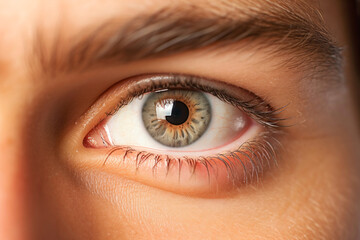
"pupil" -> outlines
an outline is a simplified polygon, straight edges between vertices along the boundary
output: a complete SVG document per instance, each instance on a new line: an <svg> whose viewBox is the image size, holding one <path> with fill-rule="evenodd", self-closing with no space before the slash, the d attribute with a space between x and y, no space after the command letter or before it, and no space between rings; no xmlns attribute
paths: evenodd
<svg viewBox="0 0 360 240"><path fill-rule="evenodd" d="M187 106L187 105L180 101L174 101L172 107L171 115L167 116L166 115L166 120L170 123L174 125L180 125L186 122L188 118L189 114L189 110Z"/></svg>

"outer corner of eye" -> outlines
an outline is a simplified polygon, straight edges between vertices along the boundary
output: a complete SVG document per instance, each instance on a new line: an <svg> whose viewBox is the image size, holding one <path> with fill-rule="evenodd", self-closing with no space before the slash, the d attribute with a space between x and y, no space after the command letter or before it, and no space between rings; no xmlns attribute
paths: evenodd
<svg viewBox="0 0 360 240"><path fill-rule="evenodd" d="M131 100L119 108L116 112L97 123L86 134L82 141L83 146L88 149L93 149L92 154L98 154L104 161L103 168L112 172L150 186L173 192L186 194L205 195L217 192L227 192L237 187L253 181L253 177L259 175L258 170L266 168L262 164L270 161L273 154L265 151L272 151L272 146L258 143L262 139L258 136L264 127L241 109L247 106L236 106L227 102L224 93L221 97L205 92L204 89L208 90L211 83L201 80L196 86L184 76L182 80L181 86L172 83L179 83L168 77L157 78L158 82L146 81L145 85L141 81L133 83L142 95L132 93ZM147 89L145 95L143 89Z"/></svg>

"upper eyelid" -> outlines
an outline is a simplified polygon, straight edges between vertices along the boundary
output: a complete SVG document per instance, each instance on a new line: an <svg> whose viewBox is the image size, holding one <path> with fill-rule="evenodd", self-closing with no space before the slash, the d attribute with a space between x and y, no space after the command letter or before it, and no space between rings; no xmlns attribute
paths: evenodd
<svg viewBox="0 0 360 240"><path fill-rule="evenodd" d="M126 98L118 99L119 103L108 111L103 119L114 114L121 109L121 107L128 104L133 98L141 96L146 93L165 88L160 84L155 82L157 81L166 80L169 88L180 87L203 91L211 94L223 101L233 105L234 106L239 108L254 118L257 122L266 127L279 128L283 126L283 122L288 119L285 117L279 117L278 114L286 109L287 106L282 106L278 108L274 108L265 101L253 93L252 93L247 90L214 80L210 79L206 79L198 76L191 75L173 74L165 74L143 75L138 76L131 82L135 82L135 84L130 88ZM153 79L153 82L147 83L145 86L140 84L140 87L136 85L137 80L135 79L146 81ZM237 93L233 95L228 91L235 88ZM212 88L209 83L214 83ZM201 83L201 79L203 81L208 84ZM225 87L229 90L220 89Z"/></svg>

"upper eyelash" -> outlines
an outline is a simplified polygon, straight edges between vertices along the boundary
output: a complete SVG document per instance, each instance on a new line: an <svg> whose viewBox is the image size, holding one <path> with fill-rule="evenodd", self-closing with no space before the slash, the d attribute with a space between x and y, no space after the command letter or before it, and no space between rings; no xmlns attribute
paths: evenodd
<svg viewBox="0 0 360 240"><path fill-rule="evenodd" d="M136 97L140 98L145 94L157 90L177 87L180 88L198 90L211 94L223 101L243 110L243 111L251 116L260 124L266 127L278 128L285 127L282 123L289 118L278 117L278 114L284 111L288 105L275 109L272 107L262 99L249 91L242 89L252 95L252 99L244 101L236 98L227 94L225 90L220 90L198 83L204 78L196 76L190 75L168 74L165 77L171 77L171 82L163 83L158 83L153 81L145 87L133 90L129 95L128 98L120 100L116 107L105 114L108 116L114 115L120 108L130 103Z"/></svg>

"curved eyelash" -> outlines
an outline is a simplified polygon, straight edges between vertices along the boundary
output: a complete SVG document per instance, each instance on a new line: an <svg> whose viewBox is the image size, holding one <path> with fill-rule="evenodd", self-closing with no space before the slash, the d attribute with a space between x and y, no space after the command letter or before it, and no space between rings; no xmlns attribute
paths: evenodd
<svg viewBox="0 0 360 240"><path fill-rule="evenodd" d="M190 170L191 175L194 175L198 166L203 165L207 170L208 178L210 182L210 173L212 169L216 172L216 170L214 161L218 160L226 167L228 179L232 182L234 187L236 187L240 184L246 184L259 183L267 169L278 167L279 154L283 149L282 145L278 138L284 135L282 131L272 130L263 133L255 139L244 143L235 151L221 153L211 156L200 156L195 158L191 158L186 156L180 157L173 157L169 155L163 155L142 151L139 152L133 148L126 146L115 146L109 150L103 163L104 166L108 159L118 151L123 152L122 156L115 156L121 161L126 161L129 154L133 153L137 153L135 158L136 164L136 173L145 161L153 160L154 164L152 168L153 175L156 175L156 168L160 162L164 162L166 167L166 177L171 167L178 167L179 183L182 169L181 167L183 163L185 163L190 166ZM237 167L229 160L230 156L236 159ZM250 168L245 162L250 162ZM241 175L239 172L239 168L243 171ZM240 154L243 158L239 157Z"/></svg>
<svg viewBox="0 0 360 240"><path fill-rule="evenodd" d="M197 90L203 91L212 95L227 103L228 103L240 109L249 115L260 124L266 127L276 128L285 127L282 123L289 118L281 118L277 116L286 109L288 105L275 109L259 97L247 90L243 89L241 90L246 91L247 95L252 96L248 99L239 99L230 95L224 89L220 90L204 84L201 84L201 80L205 78L189 75L184 75L170 74L165 76L169 79L165 82L153 81L145 87L136 88L129 92L128 97L119 101L115 108L111 111L106 113L107 117L113 115L124 106L129 104L134 98L142 98L145 94L150 92L164 89L177 88Z"/></svg>

